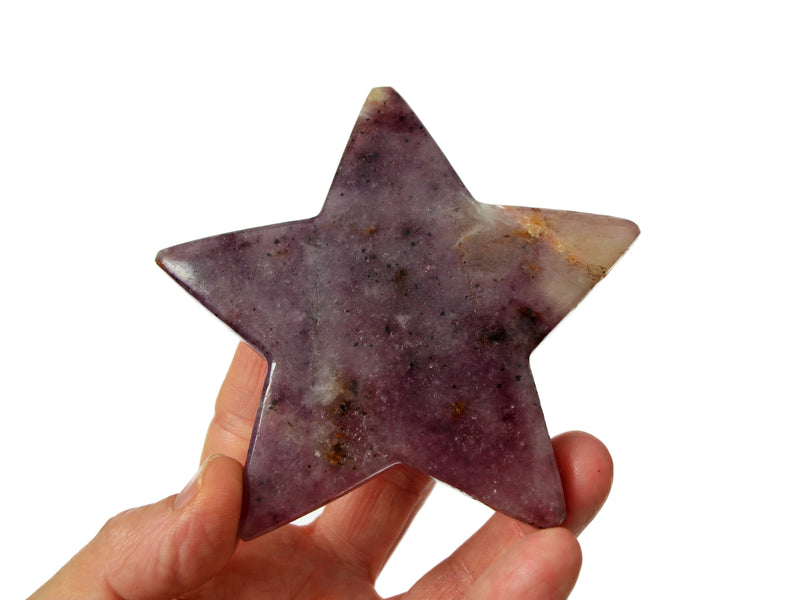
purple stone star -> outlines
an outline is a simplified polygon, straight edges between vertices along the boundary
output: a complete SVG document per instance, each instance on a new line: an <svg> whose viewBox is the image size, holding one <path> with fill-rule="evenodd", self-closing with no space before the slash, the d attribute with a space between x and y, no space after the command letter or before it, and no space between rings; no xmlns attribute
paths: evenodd
<svg viewBox="0 0 800 600"><path fill-rule="evenodd" d="M473 199L416 115L393 89L373 89L356 123L321 213L312 219L251 229L208 238L163 250L156 260L171 276L271 362L270 370L252 436L246 465L241 537L248 540L289 522L343 494L392 465L402 462L449 484L504 513L540 527L556 526L565 518L565 503L555 459L529 365L530 352L606 273L639 233L635 224L621 219L572 212L486 205Z"/></svg>

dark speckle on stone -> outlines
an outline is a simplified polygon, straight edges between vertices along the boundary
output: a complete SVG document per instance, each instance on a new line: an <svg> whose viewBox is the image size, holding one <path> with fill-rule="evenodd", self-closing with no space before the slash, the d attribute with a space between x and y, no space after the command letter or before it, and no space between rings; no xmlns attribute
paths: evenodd
<svg viewBox="0 0 800 600"><path fill-rule="evenodd" d="M377 152L369 152L362 154L358 159L366 162L370 162L370 163L375 161L378 159L380 154Z"/></svg>
<svg viewBox="0 0 800 600"><path fill-rule="evenodd" d="M508 333L506 329L501 325L495 325L484 329L481 333L480 340L482 344L498 344L507 341Z"/></svg>

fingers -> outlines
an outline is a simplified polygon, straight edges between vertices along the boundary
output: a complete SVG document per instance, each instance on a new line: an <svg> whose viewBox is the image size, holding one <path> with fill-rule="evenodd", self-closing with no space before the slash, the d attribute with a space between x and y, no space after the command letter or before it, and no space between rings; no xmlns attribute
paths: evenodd
<svg viewBox="0 0 800 600"><path fill-rule="evenodd" d="M430 600L450 600L463 597L481 575L516 542L535 532L535 528L500 514L496 513L486 524L449 557L429 572L413 586L403 598L407 600L425 599Z"/></svg>
<svg viewBox="0 0 800 600"><path fill-rule="evenodd" d="M37 600L80 597L115 600L152 600L176 597L199 586L225 566L235 550L241 497L241 467L235 460L216 455L207 461L181 494L167 498L158 503L126 511L110 520L90 543L52 579L31 598Z"/></svg>
<svg viewBox="0 0 800 600"><path fill-rule="evenodd" d="M159 503L123 513L110 521L97 538L101 547L99 554L105 558L106 581L118 595L128 600L172 597L197 587L224 567L235 551L241 498L241 467L236 461L216 454L205 462L196 476L178 497L171 497Z"/></svg>
<svg viewBox="0 0 800 600"><path fill-rule="evenodd" d="M580 547L574 535L566 529L559 527L534 532L517 541L488 568L480 576L465 596L466 600L485 600L493 598L506 600L555 599L567 598L577 579L581 564L581 554Z"/></svg>
<svg viewBox="0 0 800 600"><path fill-rule="evenodd" d="M611 488L613 477L613 462L609 452L601 441L587 433L574 431L562 434L553 439L553 445L562 481L566 501L567 517L562 526L571 530L575 535L579 535L598 513L607 498Z"/></svg>
<svg viewBox="0 0 800 600"><path fill-rule="evenodd" d="M239 343L228 371L219 392L215 409L215 414L209 427L202 454L202 460L213 454L223 454L231 457L244 464L246 458L253 425L268 371L268 362L245 343Z"/></svg>
<svg viewBox="0 0 800 600"><path fill-rule="evenodd" d="M374 582L399 541L433 487L433 479L407 466L399 465L386 470L353 492L329 504L311 527L313 536L317 542L336 552L340 557Z"/></svg>
<svg viewBox="0 0 800 600"><path fill-rule="evenodd" d="M533 558L537 564L525 567L525 579L528 590L527 595L490 595L485 597L512 598L564 598L574 583L580 564L580 551L574 538L592 519L600 509L610 490L613 468L611 458L605 446L591 435L579 432L570 432L553 438L553 444L566 497L567 517L562 527L549 530L538 530L504 515L497 513L450 557L436 567L413 587L406 598L421 598L440 599L461 597L473 587L484 590L490 581L499 586L506 560L522 566L526 560ZM562 595L537 595L539 590L568 590ZM562 556L563 562L554 562L545 559L552 551Z"/></svg>

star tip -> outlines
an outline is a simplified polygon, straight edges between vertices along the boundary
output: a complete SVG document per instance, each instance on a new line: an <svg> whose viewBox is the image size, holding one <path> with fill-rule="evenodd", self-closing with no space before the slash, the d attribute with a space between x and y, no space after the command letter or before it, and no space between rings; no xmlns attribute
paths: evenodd
<svg viewBox="0 0 800 600"><path fill-rule="evenodd" d="M367 102L384 102L391 97L396 97L400 95L393 88L388 86L381 86L379 87L374 87L370 92L367 98Z"/></svg>
<svg viewBox="0 0 800 600"><path fill-rule="evenodd" d="M160 268L165 269L165 263L166 257L165 250L161 250L156 254L155 258L155 262Z"/></svg>
<svg viewBox="0 0 800 600"><path fill-rule="evenodd" d="M377 86L372 88L370 95L376 94L380 95L393 93L397 93L392 86Z"/></svg>
<svg viewBox="0 0 800 600"><path fill-rule="evenodd" d="M240 528L238 532L238 537L241 541L246 542L250 541L256 538L259 534L248 531L243 529L240 524Z"/></svg>
<svg viewBox="0 0 800 600"><path fill-rule="evenodd" d="M186 273L186 268L176 256L172 248L159 250L155 258L155 262L162 270L175 279L181 280L181 275Z"/></svg>
<svg viewBox="0 0 800 600"><path fill-rule="evenodd" d="M629 246L637 239L641 232L639 226L634 222L630 220L626 219L620 219L624 223L627 228L628 239L627 241Z"/></svg>
<svg viewBox="0 0 800 600"><path fill-rule="evenodd" d="M640 227L636 223L632 221L627 219L623 219L627 224L629 228L631 234L634 239L640 235L641 231Z"/></svg>
<svg viewBox="0 0 800 600"><path fill-rule="evenodd" d="M607 250L611 252L611 256L605 256L606 265L606 269L610 269L630 248L640 234L640 229L637 224L630 220L622 218L615 217L616 225L609 230L610 238L607 244Z"/></svg>
<svg viewBox="0 0 800 600"><path fill-rule="evenodd" d="M602 217L601 215L596 224L599 239L607 238L610 244L618 247L618 258L627 250L640 234L640 229L636 223L628 219L617 217Z"/></svg>

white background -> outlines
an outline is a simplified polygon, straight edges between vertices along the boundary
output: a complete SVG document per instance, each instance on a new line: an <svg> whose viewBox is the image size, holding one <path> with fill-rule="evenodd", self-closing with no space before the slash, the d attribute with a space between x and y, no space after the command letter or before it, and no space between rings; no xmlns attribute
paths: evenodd
<svg viewBox="0 0 800 600"><path fill-rule="evenodd" d="M478 201L608 213L637 221L643 234L612 272L536 351L531 362L551 432L585 429L605 440L616 460L615 486L603 512L583 536L584 567L573 598L798 598L798 422L797 205L800 198L800 19L796 2L690 1L612 2L519 3L343 2L281 4L238 2L5 2L0 5L0 324L2 498L0 547L4 598L24 597L42 583L116 512L178 492L194 471L218 387L236 343L235 336L175 285L152 261L159 248L226 231L313 216L319 211L353 123L370 87L391 84L409 101ZM440 485L379 583L383 593L398 593L465 539L488 515L488 509Z"/></svg>

